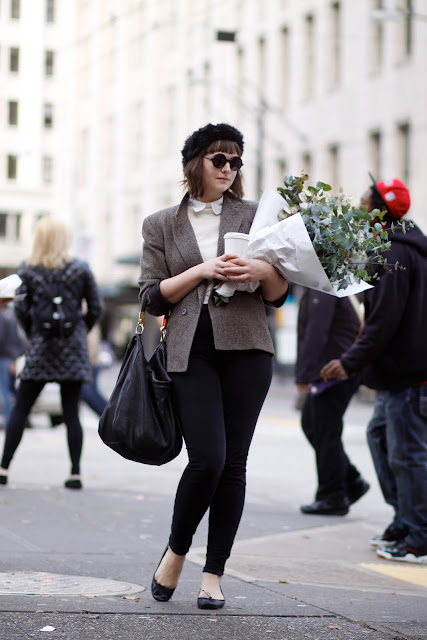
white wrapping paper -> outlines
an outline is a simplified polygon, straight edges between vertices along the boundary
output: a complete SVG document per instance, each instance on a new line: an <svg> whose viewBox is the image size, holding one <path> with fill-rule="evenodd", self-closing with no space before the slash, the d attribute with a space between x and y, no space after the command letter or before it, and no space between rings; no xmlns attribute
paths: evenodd
<svg viewBox="0 0 427 640"><path fill-rule="evenodd" d="M339 297L343 297L358 293L373 286L364 281L358 283L354 282L345 289L338 290L338 283L332 283L326 274L313 248L311 241L300 214L298 213L278 222L278 214L284 207L285 201L279 193L273 190L266 190L262 195L249 233L250 237L247 258L257 258L262 259L273 265L289 282L295 283ZM259 282L245 283L238 283L225 282L216 290L221 296L231 297L236 290L253 292L259 286Z"/></svg>
<svg viewBox="0 0 427 640"><path fill-rule="evenodd" d="M12 274L0 280L0 299L5 299L14 298L16 289L21 285L22 281L18 274Z"/></svg>

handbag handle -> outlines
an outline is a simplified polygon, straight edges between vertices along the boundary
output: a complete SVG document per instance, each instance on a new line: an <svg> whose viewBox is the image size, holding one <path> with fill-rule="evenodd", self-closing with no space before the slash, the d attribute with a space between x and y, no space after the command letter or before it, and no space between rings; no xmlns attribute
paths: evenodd
<svg viewBox="0 0 427 640"><path fill-rule="evenodd" d="M145 326L145 318L146 312L145 312L148 289L147 289L143 297L137 325L135 331L136 334L142 334L144 330ZM166 335L166 326L167 320L170 314L170 310L164 317L160 330L161 337L160 340L162 343L165 339Z"/></svg>

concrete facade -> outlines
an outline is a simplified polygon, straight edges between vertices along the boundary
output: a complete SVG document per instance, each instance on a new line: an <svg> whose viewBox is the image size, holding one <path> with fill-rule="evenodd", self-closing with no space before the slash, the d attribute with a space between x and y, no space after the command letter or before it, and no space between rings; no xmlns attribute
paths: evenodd
<svg viewBox="0 0 427 640"><path fill-rule="evenodd" d="M0 256L0 274L4 275L14 270L31 249L32 231L36 220L43 214L61 212L63 204L58 196L60 192L62 156L61 151L60 124L62 118L60 85L63 79L60 49L65 41L70 22L66 3L52 3L45 0L21 0L0 3Z"/></svg>

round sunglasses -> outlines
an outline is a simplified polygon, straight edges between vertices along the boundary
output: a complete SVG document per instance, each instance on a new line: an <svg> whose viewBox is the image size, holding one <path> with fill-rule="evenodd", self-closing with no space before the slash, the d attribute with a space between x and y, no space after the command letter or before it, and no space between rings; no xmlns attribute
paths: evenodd
<svg viewBox="0 0 427 640"><path fill-rule="evenodd" d="M226 164L228 162L230 166L230 169L237 172L243 165L242 159L238 156L234 156L228 159L224 154L219 153L211 157L203 157L211 161L215 168L223 168Z"/></svg>

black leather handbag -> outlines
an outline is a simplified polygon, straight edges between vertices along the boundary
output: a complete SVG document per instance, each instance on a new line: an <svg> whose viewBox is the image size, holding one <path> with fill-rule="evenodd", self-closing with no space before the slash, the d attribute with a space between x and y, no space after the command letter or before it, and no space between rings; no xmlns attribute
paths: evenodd
<svg viewBox="0 0 427 640"><path fill-rule="evenodd" d="M172 400L172 381L166 370L166 362L165 321L161 329L161 340L149 362L145 358L142 340L145 318L145 302L143 302L136 330L128 345L115 386L107 405L100 419L98 433L105 444L125 458L141 463L153 465L162 465L177 457L182 447L182 436Z"/></svg>

